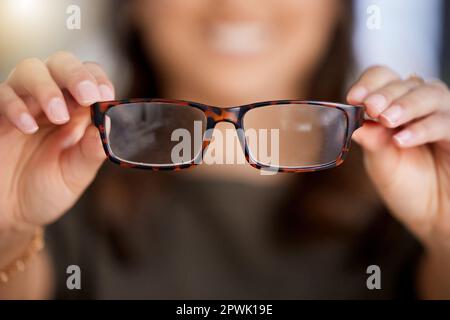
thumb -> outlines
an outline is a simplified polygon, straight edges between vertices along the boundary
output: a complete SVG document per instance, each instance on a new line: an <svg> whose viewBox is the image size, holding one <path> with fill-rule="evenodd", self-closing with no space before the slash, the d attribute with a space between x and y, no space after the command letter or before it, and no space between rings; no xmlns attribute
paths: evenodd
<svg viewBox="0 0 450 320"><path fill-rule="evenodd" d="M100 136L97 129L92 125L88 125L82 137L79 142L64 151L61 156L61 169L64 180L68 185L71 190L81 193L91 183L100 167L106 158L105 152L103 150Z"/></svg>
<svg viewBox="0 0 450 320"><path fill-rule="evenodd" d="M388 129L384 127L380 124L376 122L372 121L366 121L363 126L356 131L352 137L354 141L361 145L366 152L372 153L376 153L388 147L391 143L391 134Z"/></svg>
<svg viewBox="0 0 450 320"><path fill-rule="evenodd" d="M353 140L363 147L364 153L364 158L367 171L377 185L387 185L391 180L398 164L400 156L399 149L395 145L392 138L392 130L384 127L380 124L373 121L366 121L364 126L356 131L353 136Z"/></svg>

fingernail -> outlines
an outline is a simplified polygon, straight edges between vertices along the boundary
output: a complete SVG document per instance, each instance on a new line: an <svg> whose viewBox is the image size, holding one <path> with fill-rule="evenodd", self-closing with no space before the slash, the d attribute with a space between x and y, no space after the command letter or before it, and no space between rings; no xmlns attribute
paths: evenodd
<svg viewBox="0 0 450 320"><path fill-rule="evenodd" d="M366 105L374 111L378 115L382 112L383 112L385 108L387 103L387 99L382 95L380 94L376 94L371 96L366 100Z"/></svg>
<svg viewBox="0 0 450 320"><path fill-rule="evenodd" d="M413 133L409 130L404 130L394 136L394 138L398 143L398 144L402 146L406 146L412 142L414 137Z"/></svg>
<svg viewBox="0 0 450 320"><path fill-rule="evenodd" d="M26 113L22 113L19 117L19 126L24 132L29 133L31 134L36 132L39 128L33 117L30 114Z"/></svg>
<svg viewBox="0 0 450 320"><path fill-rule="evenodd" d="M80 83L79 83L77 87L78 94L83 105L89 105L96 102L101 100L99 89L97 87L93 82L89 81L84 81Z"/></svg>
<svg viewBox="0 0 450 320"><path fill-rule="evenodd" d="M400 106L396 105L391 107L382 114L382 118L383 117L392 125L393 125L397 124L400 120L403 114L403 110Z"/></svg>
<svg viewBox="0 0 450 320"><path fill-rule="evenodd" d="M350 99L355 102L361 102L364 100L368 93L367 89L366 89L363 87L357 87L353 89L352 89L349 96Z"/></svg>
<svg viewBox="0 0 450 320"><path fill-rule="evenodd" d="M106 85L100 85L99 88L101 95L102 99L106 101L115 99L114 98L114 93L112 89L108 86Z"/></svg>
<svg viewBox="0 0 450 320"><path fill-rule="evenodd" d="M65 102L60 98L54 98L50 101L49 106L49 112L52 119L54 121L58 123L63 123L67 122L70 118Z"/></svg>

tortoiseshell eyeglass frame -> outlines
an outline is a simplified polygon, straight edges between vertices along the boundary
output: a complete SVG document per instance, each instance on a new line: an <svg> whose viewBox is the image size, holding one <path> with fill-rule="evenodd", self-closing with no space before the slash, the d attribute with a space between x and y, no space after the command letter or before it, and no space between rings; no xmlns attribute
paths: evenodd
<svg viewBox="0 0 450 320"><path fill-rule="evenodd" d="M279 172L311 172L329 169L336 167L343 163L350 149L351 143L351 138L354 132L363 125L364 119L364 107L336 103L313 101L289 100L284 100L261 102L229 108L221 108L188 101L165 99L139 99L129 99L101 102L91 105L91 115L93 124L98 128L102 142L104 150L109 160L125 168L136 168L156 171L165 170L171 170L176 171L196 166L202 162L197 158L202 156L210 142L209 138L204 140L202 146L202 150L196 159L189 163L169 165L161 165L139 164L125 161L114 156L109 147L105 129L105 117L108 110L116 106L137 103L152 103L176 105L182 107L187 107L199 109L203 112L206 118L206 130L214 128L217 123L222 122L228 122L233 124L238 133L244 132L243 119L245 114L250 110L269 106L282 105L287 107L290 105L299 105L316 106L339 109L344 113L346 121L346 134L342 150L338 157L335 161L329 163L305 167L272 167L257 162L251 157L244 137L239 133L239 140L244 151L247 162L253 167L259 169L264 169L275 170Z"/></svg>

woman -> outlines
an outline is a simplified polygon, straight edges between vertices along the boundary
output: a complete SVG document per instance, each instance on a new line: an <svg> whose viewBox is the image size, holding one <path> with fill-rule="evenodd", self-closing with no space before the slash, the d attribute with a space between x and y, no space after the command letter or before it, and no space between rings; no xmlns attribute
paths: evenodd
<svg viewBox="0 0 450 320"><path fill-rule="evenodd" d="M70 53L58 52L44 61L29 58L20 63L0 87L0 151L2 162L0 177L0 271L30 251L30 242L38 229L64 217L48 229L47 249L29 258L25 271L12 275L0 290L2 297L48 298L53 297L144 298L349 298L398 297L406 294L426 298L450 298L450 206L450 132L447 124L450 117L450 91L441 81L425 82L418 77L402 79L388 67L374 67L364 72L347 93L348 103L366 105L367 114L379 122L367 122L353 137L362 146L368 178L362 173L357 150L342 168L316 174L263 176L248 166L201 166L189 173L157 174L107 167L102 170L92 189L79 199L93 180L105 158L96 128L90 124L88 105L94 102L114 99L114 86L98 64L80 61ZM155 96L189 100L220 106L231 106L265 100L300 99L339 100L349 67L350 4L334 0L306 1L233 1L134 0L129 7L129 57L134 70L131 97ZM383 290L370 292L366 286L366 268L373 263L381 266ZM82 272L82 290L69 291L65 286L66 269L69 264L80 265ZM368 184L370 179L391 216L385 216Z"/></svg>

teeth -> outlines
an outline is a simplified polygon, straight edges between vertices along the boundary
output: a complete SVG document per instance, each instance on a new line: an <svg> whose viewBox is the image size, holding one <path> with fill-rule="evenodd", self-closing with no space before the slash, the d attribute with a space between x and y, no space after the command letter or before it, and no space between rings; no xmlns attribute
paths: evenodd
<svg viewBox="0 0 450 320"><path fill-rule="evenodd" d="M210 35L210 41L213 48L222 54L237 55L253 55L261 52L267 47L267 35L264 28L260 24L254 23L235 23L231 24L222 24L214 26L211 30Z"/></svg>

